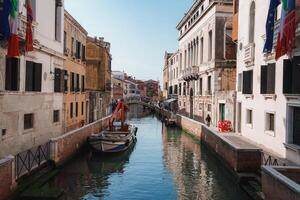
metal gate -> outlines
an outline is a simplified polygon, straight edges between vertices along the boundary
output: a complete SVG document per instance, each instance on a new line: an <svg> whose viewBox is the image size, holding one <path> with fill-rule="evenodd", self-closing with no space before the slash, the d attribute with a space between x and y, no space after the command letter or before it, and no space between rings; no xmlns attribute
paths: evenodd
<svg viewBox="0 0 300 200"><path fill-rule="evenodd" d="M32 148L26 151L20 153L15 156L15 160L16 164L15 169L16 173L16 179L17 179L29 173L43 164L47 162L50 158L50 142L47 143L33 148Z"/></svg>

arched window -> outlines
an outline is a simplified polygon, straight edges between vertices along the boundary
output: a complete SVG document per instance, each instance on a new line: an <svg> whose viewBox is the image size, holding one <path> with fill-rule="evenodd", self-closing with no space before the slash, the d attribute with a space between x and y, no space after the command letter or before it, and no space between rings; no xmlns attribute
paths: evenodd
<svg viewBox="0 0 300 200"><path fill-rule="evenodd" d="M254 42L255 26L255 3L253 0L250 7L249 22L249 43L253 43Z"/></svg>

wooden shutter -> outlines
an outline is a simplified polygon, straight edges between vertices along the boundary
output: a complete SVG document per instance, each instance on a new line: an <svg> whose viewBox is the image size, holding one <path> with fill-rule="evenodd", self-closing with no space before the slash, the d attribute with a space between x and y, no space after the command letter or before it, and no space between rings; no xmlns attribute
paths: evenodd
<svg viewBox="0 0 300 200"><path fill-rule="evenodd" d="M75 89L74 90L75 80L75 76L73 72L71 72L71 89L72 93Z"/></svg>
<svg viewBox="0 0 300 200"><path fill-rule="evenodd" d="M262 65L261 68L261 94L267 94L267 88L268 78L267 80L268 76L268 66L264 65Z"/></svg>
<svg viewBox="0 0 300 200"><path fill-rule="evenodd" d="M60 89L61 75L61 70L57 68L55 68L55 72L54 77L55 75L54 84L54 92L60 92L61 90L60 91L61 87Z"/></svg>
<svg viewBox="0 0 300 200"><path fill-rule="evenodd" d="M300 94L300 56L298 56L293 58L293 65L292 82L292 93L295 94Z"/></svg>
<svg viewBox="0 0 300 200"><path fill-rule="evenodd" d="M65 70L61 70L60 75L60 92L63 92L65 89L65 79L64 81Z"/></svg>
<svg viewBox="0 0 300 200"><path fill-rule="evenodd" d="M287 59L285 61L284 59L283 70L283 93L286 94L291 94L292 92L292 79L293 75L292 74L293 66L291 61Z"/></svg>
<svg viewBox="0 0 300 200"><path fill-rule="evenodd" d="M85 76L82 76L81 85L81 91L84 92L85 90Z"/></svg>
<svg viewBox="0 0 300 200"><path fill-rule="evenodd" d="M267 94L274 94L275 92L275 75L276 67L275 63L271 63L273 64L268 64L267 77Z"/></svg>
<svg viewBox="0 0 300 200"><path fill-rule="evenodd" d="M76 91L79 92L80 90L80 75L78 74L76 74Z"/></svg>
<svg viewBox="0 0 300 200"><path fill-rule="evenodd" d="M26 64L26 73L25 88L26 91L33 91L33 73L34 63L29 61L27 61Z"/></svg>
<svg viewBox="0 0 300 200"><path fill-rule="evenodd" d="M38 63L35 63L34 66L34 79L33 81L34 91L41 91L42 77L42 64Z"/></svg>
<svg viewBox="0 0 300 200"><path fill-rule="evenodd" d="M253 90L253 71L251 70L249 71L244 71L243 74L243 94L252 94Z"/></svg>
<svg viewBox="0 0 300 200"><path fill-rule="evenodd" d="M85 61L86 61L86 48L83 44L82 46L82 60Z"/></svg>
<svg viewBox="0 0 300 200"><path fill-rule="evenodd" d="M13 71L11 66L12 64L12 60L10 58L6 58L6 64L5 79L5 90L12 90L12 71Z"/></svg>

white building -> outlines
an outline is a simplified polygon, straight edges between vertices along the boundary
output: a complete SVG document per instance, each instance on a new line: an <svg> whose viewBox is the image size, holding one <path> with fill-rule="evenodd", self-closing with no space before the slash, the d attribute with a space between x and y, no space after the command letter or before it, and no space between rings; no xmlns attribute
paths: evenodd
<svg viewBox="0 0 300 200"><path fill-rule="evenodd" d="M173 98L177 99L178 98L179 82L178 80L179 76L179 62L180 64L179 55L179 51L176 51L176 52L172 54L168 60L168 64L169 68L168 67L169 73L169 81L168 86L169 84L168 96L169 98Z"/></svg>
<svg viewBox="0 0 300 200"><path fill-rule="evenodd" d="M234 104L236 68L235 56L236 58L235 45L231 40L233 5L232 0L195 0L192 6L181 20L177 26L179 33L179 104L180 112L198 120L204 122L205 118L210 115L212 120L212 124L216 127L218 120L229 120L234 124Z"/></svg>
<svg viewBox="0 0 300 200"><path fill-rule="evenodd" d="M19 58L6 59L6 47L3 42L0 45L0 106L0 157L10 154L14 155L35 146L48 142L50 138L60 135L63 131L63 93L54 93L54 69L57 68L63 69L63 31L64 9L62 0L46 0L40 1L36 0L32 0L34 19L33 27L34 51L24 54L23 52ZM24 43L26 23L26 15L25 0L19 0L20 21L19 34L21 40L20 45L20 49L24 49Z"/></svg>
<svg viewBox="0 0 300 200"><path fill-rule="evenodd" d="M237 85L237 132L253 141L262 145L279 155L299 164L300 164L300 77L300 70L299 66L300 62L300 48L299 36L297 39L297 48L294 52L293 58L290 60L285 56L276 61L273 54L264 56L263 51L265 36L265 27L270 0L263 2L251 0L239 0L238 19L238 36L237 67L237 74L238 78ZM275 36L278 29L280 19L276 22L276 26ZM277 16L280 16L281 5L279 6ZM300 32L297 31L298 37Z"/></svg>

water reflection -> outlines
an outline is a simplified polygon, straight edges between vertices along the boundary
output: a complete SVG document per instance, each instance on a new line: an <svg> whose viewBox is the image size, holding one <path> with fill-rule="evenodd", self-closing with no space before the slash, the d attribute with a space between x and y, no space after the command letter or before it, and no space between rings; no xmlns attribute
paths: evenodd
<svg viewBox="0 0 300 200"><path fill-rule="evenodd" d="M144 199L160 199L164 200L173 199L218 199L223 200L246 199L236 183L231 179L232 175L223 167L221 163L196 141L176 128L167 128L156 118L151 116L143 118L135 118L131 119L131 123L135 124L138 128L138 140L134 148L119 156L107 157L97 154L93 154L88 151L83 153L63 167L58 175L51 183L53 186L61 188L65 191L65 195L61 198L62 200L85 199Z"/></svg>
<svg viewBox="0 0 300 200"><path fill-rule="evenodd" d="M235 199L239 200L242 199L248 199L242 192L229 171L205 148L203 147L195 140L187 134L182 134L182 131L177 128L167 128L163 125L163 147L165 164L171 172L175 182L177 190L178 199L199 199L203 200L214 199L230 200Z"/></svg>

